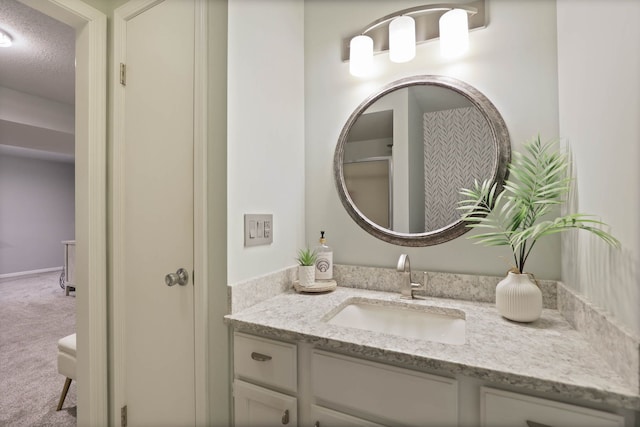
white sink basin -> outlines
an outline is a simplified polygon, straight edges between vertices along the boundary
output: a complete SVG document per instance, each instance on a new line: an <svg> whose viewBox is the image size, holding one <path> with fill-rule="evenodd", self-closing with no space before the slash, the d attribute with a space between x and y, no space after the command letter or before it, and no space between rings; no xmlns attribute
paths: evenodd
<svg viewBox="0 0 640 427"><path fill-rule="evenodd" d="M458 310L424 306L388 305L373 304L359 301L348 304L327 320L327 323L334 325L390 334L412 339L419 339L448 344L455 344L460 345L465 343L465 324L464 313Z"/></svg>

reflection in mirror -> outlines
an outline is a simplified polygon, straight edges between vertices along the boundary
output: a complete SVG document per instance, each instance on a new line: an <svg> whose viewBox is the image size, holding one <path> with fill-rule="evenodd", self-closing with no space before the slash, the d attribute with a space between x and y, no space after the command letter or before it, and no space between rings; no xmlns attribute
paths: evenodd
<svg viewBox="0 0 640 427"><path fill-rule="evenodd" d="M366 217L384 228L392 228L393 220L393 161L392 157L393 139L393 110L385 110L376 112L372 110L359 117L351 130L345 147L344 162L344 176L347 188L352 199Z"/></svg>
<svg viewBox="0 0 640 427"><path fill-rule="evenodd" d="M472 187L474 180L482 181L488 178L501 182L505 177L510 150L506 127L495 107L477 90L457 80L438 76L423 76L398 81L367 100L353 113L342 132L336 151L334 166L339 193L348 212L364 229L386 241L409 246L421 246L445 242L467 231L456 208L460 198L458 189Z"/></svg>
<svg viewBox="0 0 640 427"><path fill-rule="evenodd" d="M344 169L345 183L352 199L366 217L377 224L385 228L390 228L393 223L393 205L392 201L393 189L392 162L391 156L385 157L369 157L349 162L345 162Z"/></svg>

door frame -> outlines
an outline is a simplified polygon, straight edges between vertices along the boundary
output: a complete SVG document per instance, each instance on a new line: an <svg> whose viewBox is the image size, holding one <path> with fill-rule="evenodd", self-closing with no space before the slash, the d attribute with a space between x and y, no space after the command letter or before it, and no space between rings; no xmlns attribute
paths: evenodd
<svg viewBox="0 0 640 427"><path fill-rule="evenodd" d="M194 267L195 274L194 295L195 415L196 425L208 425L209 418L208 397L208 333L207 316L208 310L207 187L207 77L208 68L207 41L207 0L195 0L194 32L195 36L194 91ZM113 89L112 97L113 137L112 175L111 180L113 195L112 216L113 220L111 257L112 267L111 323L112 327L112 369L110 378L112 386L111 405L111 420L120 418L120 408L126 405L126 357L125 338L126 328L125 307L126 301L124 280L124 193L126 178L124 174L125 122L125 89L120 83L120 62L125 63L126 53L126 22L165 0L132 0L113 11L114 39L112 79Z"/></svg>
<svg viewBox="0 0 640 427"><path fill-rule="evenodd" d="M107 16L80 0L18 0L27 5L74 28L77 35L81 33L82 43L76 42L76 61L86 72L80 76L76 75L76 106L75 110L76 134L75 158L76 166L76 188L80 187L84 191L76 192L76 241L84 250L77 262L76 278L79 285L76 292L77 354L79 355L77 365L77 417L78 425L108 426L108 385L107 368L108 358L107 335L107 297L106 146L107 70Z"/></svg>

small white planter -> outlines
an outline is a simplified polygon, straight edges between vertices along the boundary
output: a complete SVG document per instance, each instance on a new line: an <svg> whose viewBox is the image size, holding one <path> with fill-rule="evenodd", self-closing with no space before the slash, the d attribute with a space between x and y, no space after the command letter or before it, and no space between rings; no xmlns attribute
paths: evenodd
<svg viewBox="0 0 640 427"><path fill-rule="evenodd" d="M298 277L300 286L309 286L315 283L315 264L310 266L298 266Z"/></svg>
<svg viewBox="0 0 640 427"><path fill-rule="evenodd" d="M536 320L540 317L542 310L542 293L538 286L533 282L528 274L522 274L509 272L503 280L499 282L496 288L496 306L500 314L507 319L519 322L532 322Z"/></svg>

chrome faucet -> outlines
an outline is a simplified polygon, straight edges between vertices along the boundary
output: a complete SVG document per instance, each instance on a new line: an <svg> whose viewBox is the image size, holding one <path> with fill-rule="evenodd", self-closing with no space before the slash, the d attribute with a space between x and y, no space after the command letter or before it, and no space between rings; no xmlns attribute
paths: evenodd
<svg viewBox="0 0 640 427"><path fill-rule="evenodd" d="M406 299L414 299L414 291L422 289L422 287L420 284L411 282L411 275L410 260L408 254L401 254L398 261L397 267L397 271L402 273L403 275L400 292L401 292L401 298Z"/></svg>

